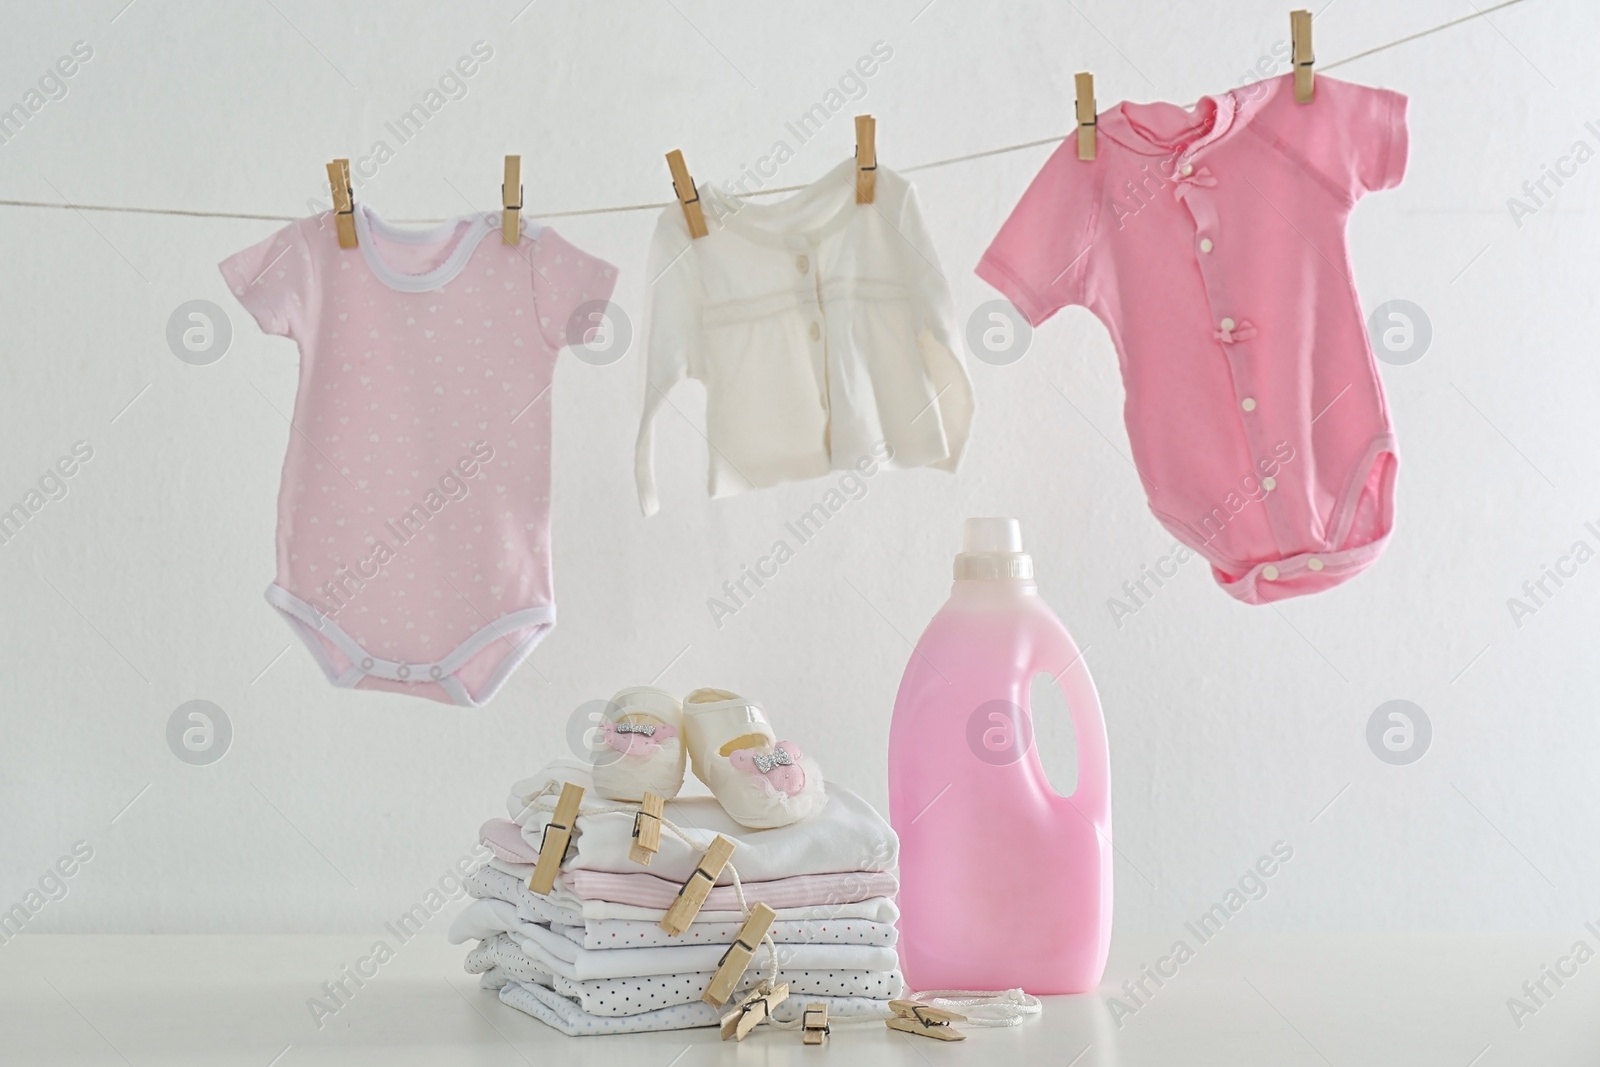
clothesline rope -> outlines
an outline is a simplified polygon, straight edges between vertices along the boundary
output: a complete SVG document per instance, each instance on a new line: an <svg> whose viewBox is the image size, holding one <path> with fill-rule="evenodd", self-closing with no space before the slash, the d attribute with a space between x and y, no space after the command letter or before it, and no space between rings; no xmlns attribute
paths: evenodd
<svg viewBox="0 0 1600 1067"><path fill-rule="evenodd" d="M966 1017L965 1025L980 1027L1008 1027L1018 1025L1027 1017L1042 1013L1042 1001L1018 988L1001 991L947 989L927 990L912 994L907 999L929 1006L953 1011Z"/></svg>
<svg viewBox="0 0 1600 1067"><path fill-rule="evenodd" d="M194 218L284 222L295 222L300 216L262 213L200 210L10 199L0 199L0 207L66 210ZM1332 70L1519 4L1526 0L1504 0L1488 8L1475 8L1473 13L1316 67L1320 71ZM1063 134L930 161L899 169L902 174L917 173L1058 143L1068 135ZM566 218L660 210L676 202L665 200L650 202L548 212L524 211L528 217L544 219ZM753 197L795 192L808 187L800 184L775 187L737 195ZM446 217L390 219L396 223L436 223L448 221Z"/></svg>

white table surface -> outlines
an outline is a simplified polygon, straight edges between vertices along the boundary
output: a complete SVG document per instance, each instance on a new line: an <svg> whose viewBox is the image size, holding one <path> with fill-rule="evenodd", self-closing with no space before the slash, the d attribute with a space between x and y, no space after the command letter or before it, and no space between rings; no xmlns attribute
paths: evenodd
<svg viewBox="0 0 1600 1067"><path fill-rule="evenodd" d="M1384 1065L1471 1067L1512 1064L1552 1067L1600 1064L1600 957L1587 962L1534 1014L1515 1024L1505 1002L1580 939L1598 940L1582 930L1534 935L1267 935L1224 930L1118 1028L1105 1002L1117 985L1166 952L1171 936L1119 936L1099 995L1047 998L1043 1016L1009 1030L973 1030L965 1043L944 1043L897 1034L878 1023L837 1026L827 1050L806 1049L795 1032L760 1028L742 1046L720 1042L714 1030L569 1039L501 1003L459 968L464 949L428 935L414 939L319 1030L305 1002L344 966L367 954L376 937L170 936L22 936L0 947L0 1063L8 1065L190 1064L295 1067L314 1064L451 1065L632 1065L683 1067L705 1064L880 1064L925 1067L942 1064L1163 1065Z"/></svg>

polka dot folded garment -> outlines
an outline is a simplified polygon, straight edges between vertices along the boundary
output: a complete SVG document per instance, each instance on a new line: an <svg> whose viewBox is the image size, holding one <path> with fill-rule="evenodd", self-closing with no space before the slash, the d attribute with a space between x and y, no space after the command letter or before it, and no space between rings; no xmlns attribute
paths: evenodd
<svg viewBox="0 0 1600 1067"><path fill-rule="evenodd" d="M620 1018L697 1003L712 979L714 971L578 981L553 974L521 949L511 936L502 934L481 943L469 953L465 964L467 972L482 974L484 988L499 989L512 982L538 984L576 1003L584 1013L597 1017ZM899 971L829 970L795 970L784 968L780 979L789 985L791 996L874 1001L874 1009L901 993L904 983ZM734 1000L755 988L765 973L755 967L748 969L738 985Z"/></svg>

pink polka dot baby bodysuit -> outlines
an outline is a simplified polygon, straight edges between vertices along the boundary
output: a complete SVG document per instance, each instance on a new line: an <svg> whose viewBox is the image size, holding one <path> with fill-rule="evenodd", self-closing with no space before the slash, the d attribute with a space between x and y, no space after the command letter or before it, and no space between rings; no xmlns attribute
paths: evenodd
<svg viewBox="0 0 1600 1067"><path fill-rule="evenodd" d="M1319 75L1311 104L1296 104L1290 74L1201 101L1192 111L1167 104L1122 104L1098 117L1097 159L1080 162L1071 139L1051 156L986 252L977 270L1037 326L1066 305L1086 306L1105 324L1118 353L1125 390L1125 418L1133 454L1152 512L1174 536L1210 562L1216 582L1237 599L1256 605L1325 589L1351 578L1377 560L1392 528L1396 444L1351 273L1345 228L1351 209L1363 193L1397 186L1406 166L1405 97Z"/></svg>
<svg viewBox="0 0 1600 1067"><path fill-rule="evenodd" d="M299 380L278 502L277 579L266 592L336 686L400 692L471 707L485 705L555 623L550 554L551 387L557 354L574 330L582 337L615 286L615 268L578 250L549 229L526 223L519 245L504 245L496 216L468 216L424 232L391 228L364 206L356 208L357 249L340 249L329 214L298 221L220 264L229 287L265 332L294 339L300 350Z"/></svg>

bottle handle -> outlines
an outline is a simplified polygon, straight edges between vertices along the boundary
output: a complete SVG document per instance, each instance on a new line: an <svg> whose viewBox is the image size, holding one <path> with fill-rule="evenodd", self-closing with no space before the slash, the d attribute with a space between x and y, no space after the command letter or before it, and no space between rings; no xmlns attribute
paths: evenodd
<svg viewBox="0 0 1600 1067"><path fill-rule="evenodd" d="M1035 670L1029 674L1046 673L1063 693L1073 726L1078 767L1076 787L1070 796L1058 796L1101 832L1108 831L1110 782L1109 753L1103 714L1096 689L1083 655L1070 635L1063 628L1054 635L1057 640L1040 643Z"/></svg>

